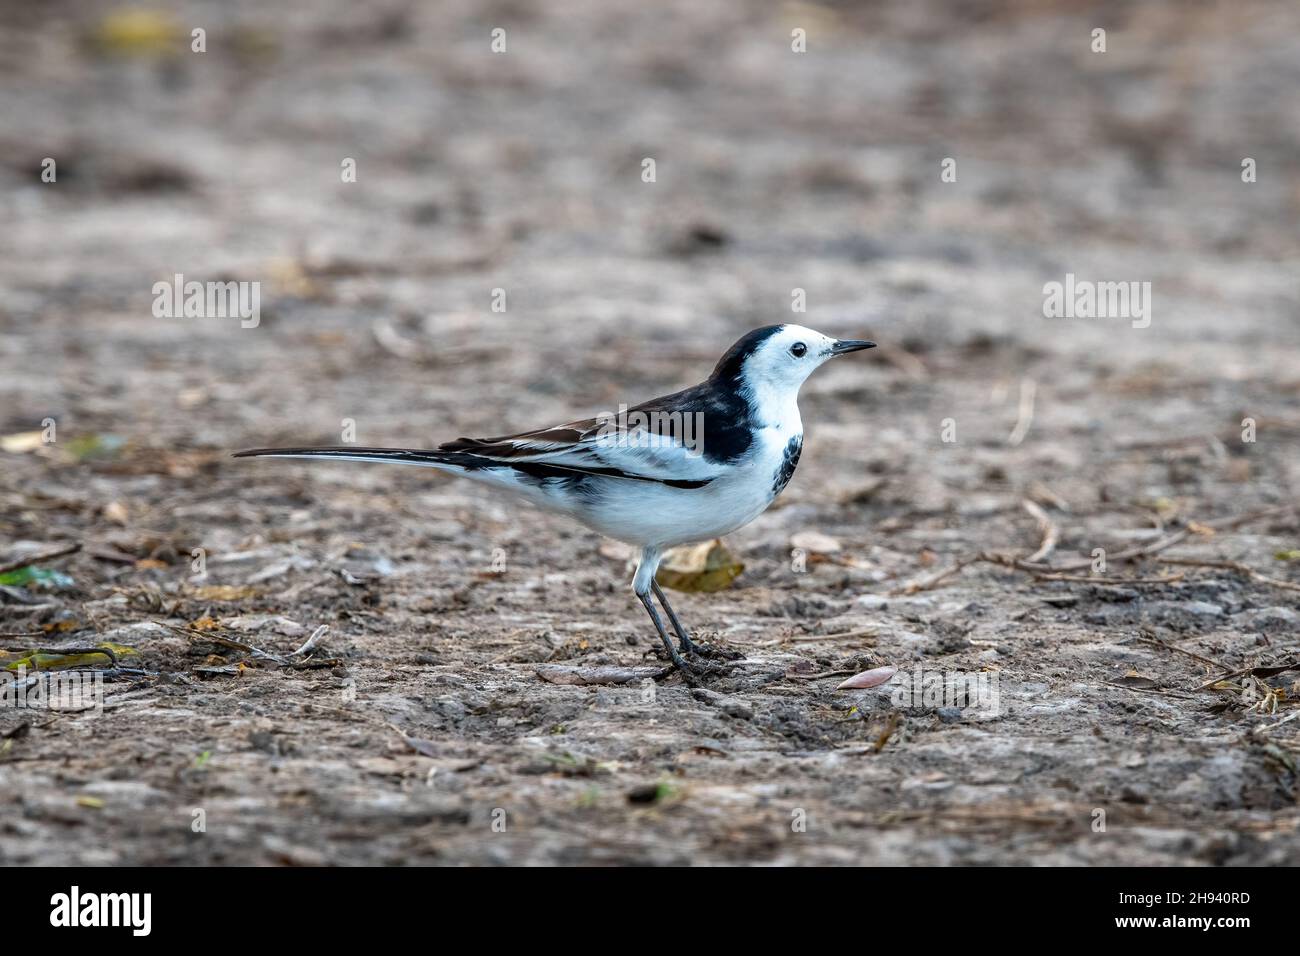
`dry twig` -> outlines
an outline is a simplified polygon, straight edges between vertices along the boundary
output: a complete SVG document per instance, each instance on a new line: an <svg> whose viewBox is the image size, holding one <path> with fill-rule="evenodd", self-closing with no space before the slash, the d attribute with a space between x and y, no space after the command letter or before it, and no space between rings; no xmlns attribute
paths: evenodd
<svg viewBox="0 0 1300 956"><path fill-rule="evenodd" d="M79 543L73 543L57 549L0 565L0 574L8 573L31 565L48 562L80 551L83 546Z"/></svg>
<svg viewBox="0 0 1300 956"><path fill-rule="evenodd" d="M1300 591L1300 584L1266 575L1240 562L1227 560L1210 560L1168 557L1160 559L1161 563L1182 566L1212 568L1229 570L1261 583L1288 590Z"/></svg>
<svg viewBox="0 0 1300 956"><path fill-rule="evenodd" d="M1032 379L1024 379L1021 383L1017 422L1012 432L1007 439L1009 445L1015 447L1020 445L1029 432L1034 417L1036 390L1036 382Z"/></svg>
<svg viewBox="0 0 1300 956"><path fill-rule="evenodd" d="M911 594L932 589L952 575L975 563L992 563L1029 573L1041 580L1081 581L1096 584L1125 585L1131 583L1166 583L1160 579L1115 579L1108 581L1085 577L1081 579L1061 576L1067 572L1091 569L1093 561L1088 559L1057 565L1051 565L986 551L960 560L948 568L926 578L911 582L890 592L894 594ZM1199 523L1190 523L1187 527L1163 536L1152 542L1127 549L1107 557L1108 562L1128 561L1157 554L1188 538L1194 530L1203 529L1208 532L1231 530L1254 521L1293 511L1296 505L1288 504L1245 514ZM1260 582L1289 589L1300 590L1300 585L1264 575L1237 562L1195 562L1190 560L1185 563L1224 567L1242 573ZM1178 559L1161 559L1168 564L1184 563Z"/></svg>
<svg viewBox="0 0 1300 956"><path fill-rule="evenodd" d="M1029 563L1038 563L1044 561L1055 549L1060 537L1060 530L1047 513L1040 505L1030 499L1026 498L1022 503L1023 507L1037 522L1041 537L1039 548L1025 560Z"/></svg>

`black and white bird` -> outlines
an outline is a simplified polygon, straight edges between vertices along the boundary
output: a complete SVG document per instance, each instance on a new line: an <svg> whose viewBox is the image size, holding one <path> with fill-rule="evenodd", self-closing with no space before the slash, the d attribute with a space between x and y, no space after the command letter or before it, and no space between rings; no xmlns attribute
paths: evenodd
<svg viewBox="0 0 1300 956"><path fill-rule="evenodd" d="M875 347L871 341L835 339L798 324L761 327L743 336L724 355L704 382L610 415L517 434L482 439L460 438L440 445L436 450L353 446L254 449L237 453L235 457L305 458L405 464L440 469L509 491L539 507L570 516L597 532L641 549L632 589L646 609L674 665L690 674L709 667L690 663L683 655L697 658L702 653L678 619L655 579L665 549L722 536L749 523L769 506L790 481L800 457L804 433L797 401L801 385L815 369L834 356ZM680 644L675 648L653 603L652 594L662 605Z"/></svg>

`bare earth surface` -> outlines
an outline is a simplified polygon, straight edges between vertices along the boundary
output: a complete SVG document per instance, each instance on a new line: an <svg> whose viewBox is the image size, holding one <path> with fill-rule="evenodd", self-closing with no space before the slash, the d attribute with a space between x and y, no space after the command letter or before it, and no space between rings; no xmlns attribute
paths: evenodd
<svg viewBox="0 0 1300 956"><path fill-rule="evenodd" d="M0 709L0 863L764 863L1277 864L1297 859L1297 671L1210 679L1250 667L1300 662L1297 486L1300 482L1300 8L1274 3L1101 5L1088 16L1058 2L869 5L464 3L197 3L173 5L158 42L115 35L107 4L5 3L0 48L0 436L58 426L56 443L0 452L0 565L75 542L80 552L45 563L72 583L0 590L0 643L10 663L31 647L115 643L133 649L107 677L103 714ZM724 592L671 594L685 622L745 655L736 672L693 689L674 674L651 686L553 684L538 667L660 666L619 548L581 529L432 472L380 466L231 460L231 450L280 443L338 444L347 418L361 444L420 445L565 421L689 385L747 328L794 319L835 335L872 337L881 348L831 363L804 388L804 459L777 506L726 542L747 567ZM998 716L835 687L846 675L880 665L996 675ZM262 320L153 317L151 285L173 276L262 282ZM1043 285L1066 276L1153 284L1150 327L1121 318L1043 318ZM1028 499L1060 534L1047 562L1075 580L1051 580L989 560L937 575L978 554L1027 559L1045 537ZM833 536L797 570L792 537ZM322 623L330 627L317 651L287 658ZM1165 564L1163 558L1242 562L1238 568ZM191 27L207 29L207 53L188 53ZM57 159L57 183L39 182L42 158ZM1134 562L1113 557L1146 544L1159 552ZM790 52L794 28L808 30L808 53ZM791 315L792 289L806 290L807 314ZM506 29L507 52L490 52L492 28ZM943 158L957 159L957 182L940 181ZM1104 575L1088 567L1096 548L1111 556Z"/></svg>

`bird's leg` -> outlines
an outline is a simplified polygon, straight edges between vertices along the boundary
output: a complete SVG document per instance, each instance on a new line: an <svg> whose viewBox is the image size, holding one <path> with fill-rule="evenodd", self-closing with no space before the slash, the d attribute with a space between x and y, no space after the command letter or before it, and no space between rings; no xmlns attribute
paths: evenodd
<svg viewBox="0 0 1300 956"><path fill-rule="evenodd" d="M692 673L692 669L681 656L666 633L662 622L650 599L652 589L657 592L658 588L654 580L656 572L662 556L659 549L651 547L644 547L634 577L633 590L648 612L663 642L674 665L689 677ZM680 626L673 617L675 626L680 634Z"/></svg>
<svg viewBox="0 0 1300 956"><path fill-rule="evenodd" d="M642 594L638 593L638 597L648 612L667 651L672 662L683 674L690 683L695 681L694 669L682 657L666 632L658 613L650 599L649 593Z"/></svg>
<svg viewBox="0 0 1300 956"><path fill-rule="evenodd" d="M633 582L634 591L648 612L673 664L681 671L688 682L696 683L696 668L686 662L666 632L662 621L651 600L652 590L663 601L662 594L654 578L662 556L659 548L645 547L638 563ZM683 651L693 647L670 608L665 601L664 605L679 637L684 638Z"/></svg>
<svg viewBox="0 0 1300 956"><path fill-rule="evenodd" d="M681 653L699 653L699 648L690 638L674 611L656 580L652 578L651 585L653 592L666 612L672 627L678 637Z"/></svg>
<svg viewBox="0 0 1300 956"><path fill-rule="evenodd" d="M655 579L655 574L661 558L661 553L657 548L645 547L637 567L633 584L634 591L650 616L674 666L678 668L689 683L697 684L697 675L702 672L725 673L727 668L712 664L689 664L673 644L651 599L652 592L661 601L682 644L682 652L696 654L700 650L689 638L665 598Z"/></svg>

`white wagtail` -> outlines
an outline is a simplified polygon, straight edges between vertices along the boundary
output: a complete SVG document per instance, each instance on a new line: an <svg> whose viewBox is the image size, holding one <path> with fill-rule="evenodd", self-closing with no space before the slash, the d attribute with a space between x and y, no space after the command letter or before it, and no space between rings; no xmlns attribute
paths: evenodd
<svg viewBox="0 0 1300 956"><path fill-rule="evenodd" d="M655 579L664 549L718 537L744 526L764 511L789 483L802 452L803 430L797 400L800 386L815 369L834 356L874 347L870 341L838 340L796 324L758 328L742 337L725 353L707 380L690 388L608 415L518 434L482 439L461 438L441 445L436 450L356 447L275 448L241 451L235 457L309 458L405 464L436 468L508 490L542 508L568 515L599 533L641 548L632 588L650 616L674 664L689 676L698 669L681 655L699 656L702 648L691 640ZM651 600L651 593L660 601L681 644L676 650Z"/></svg>

